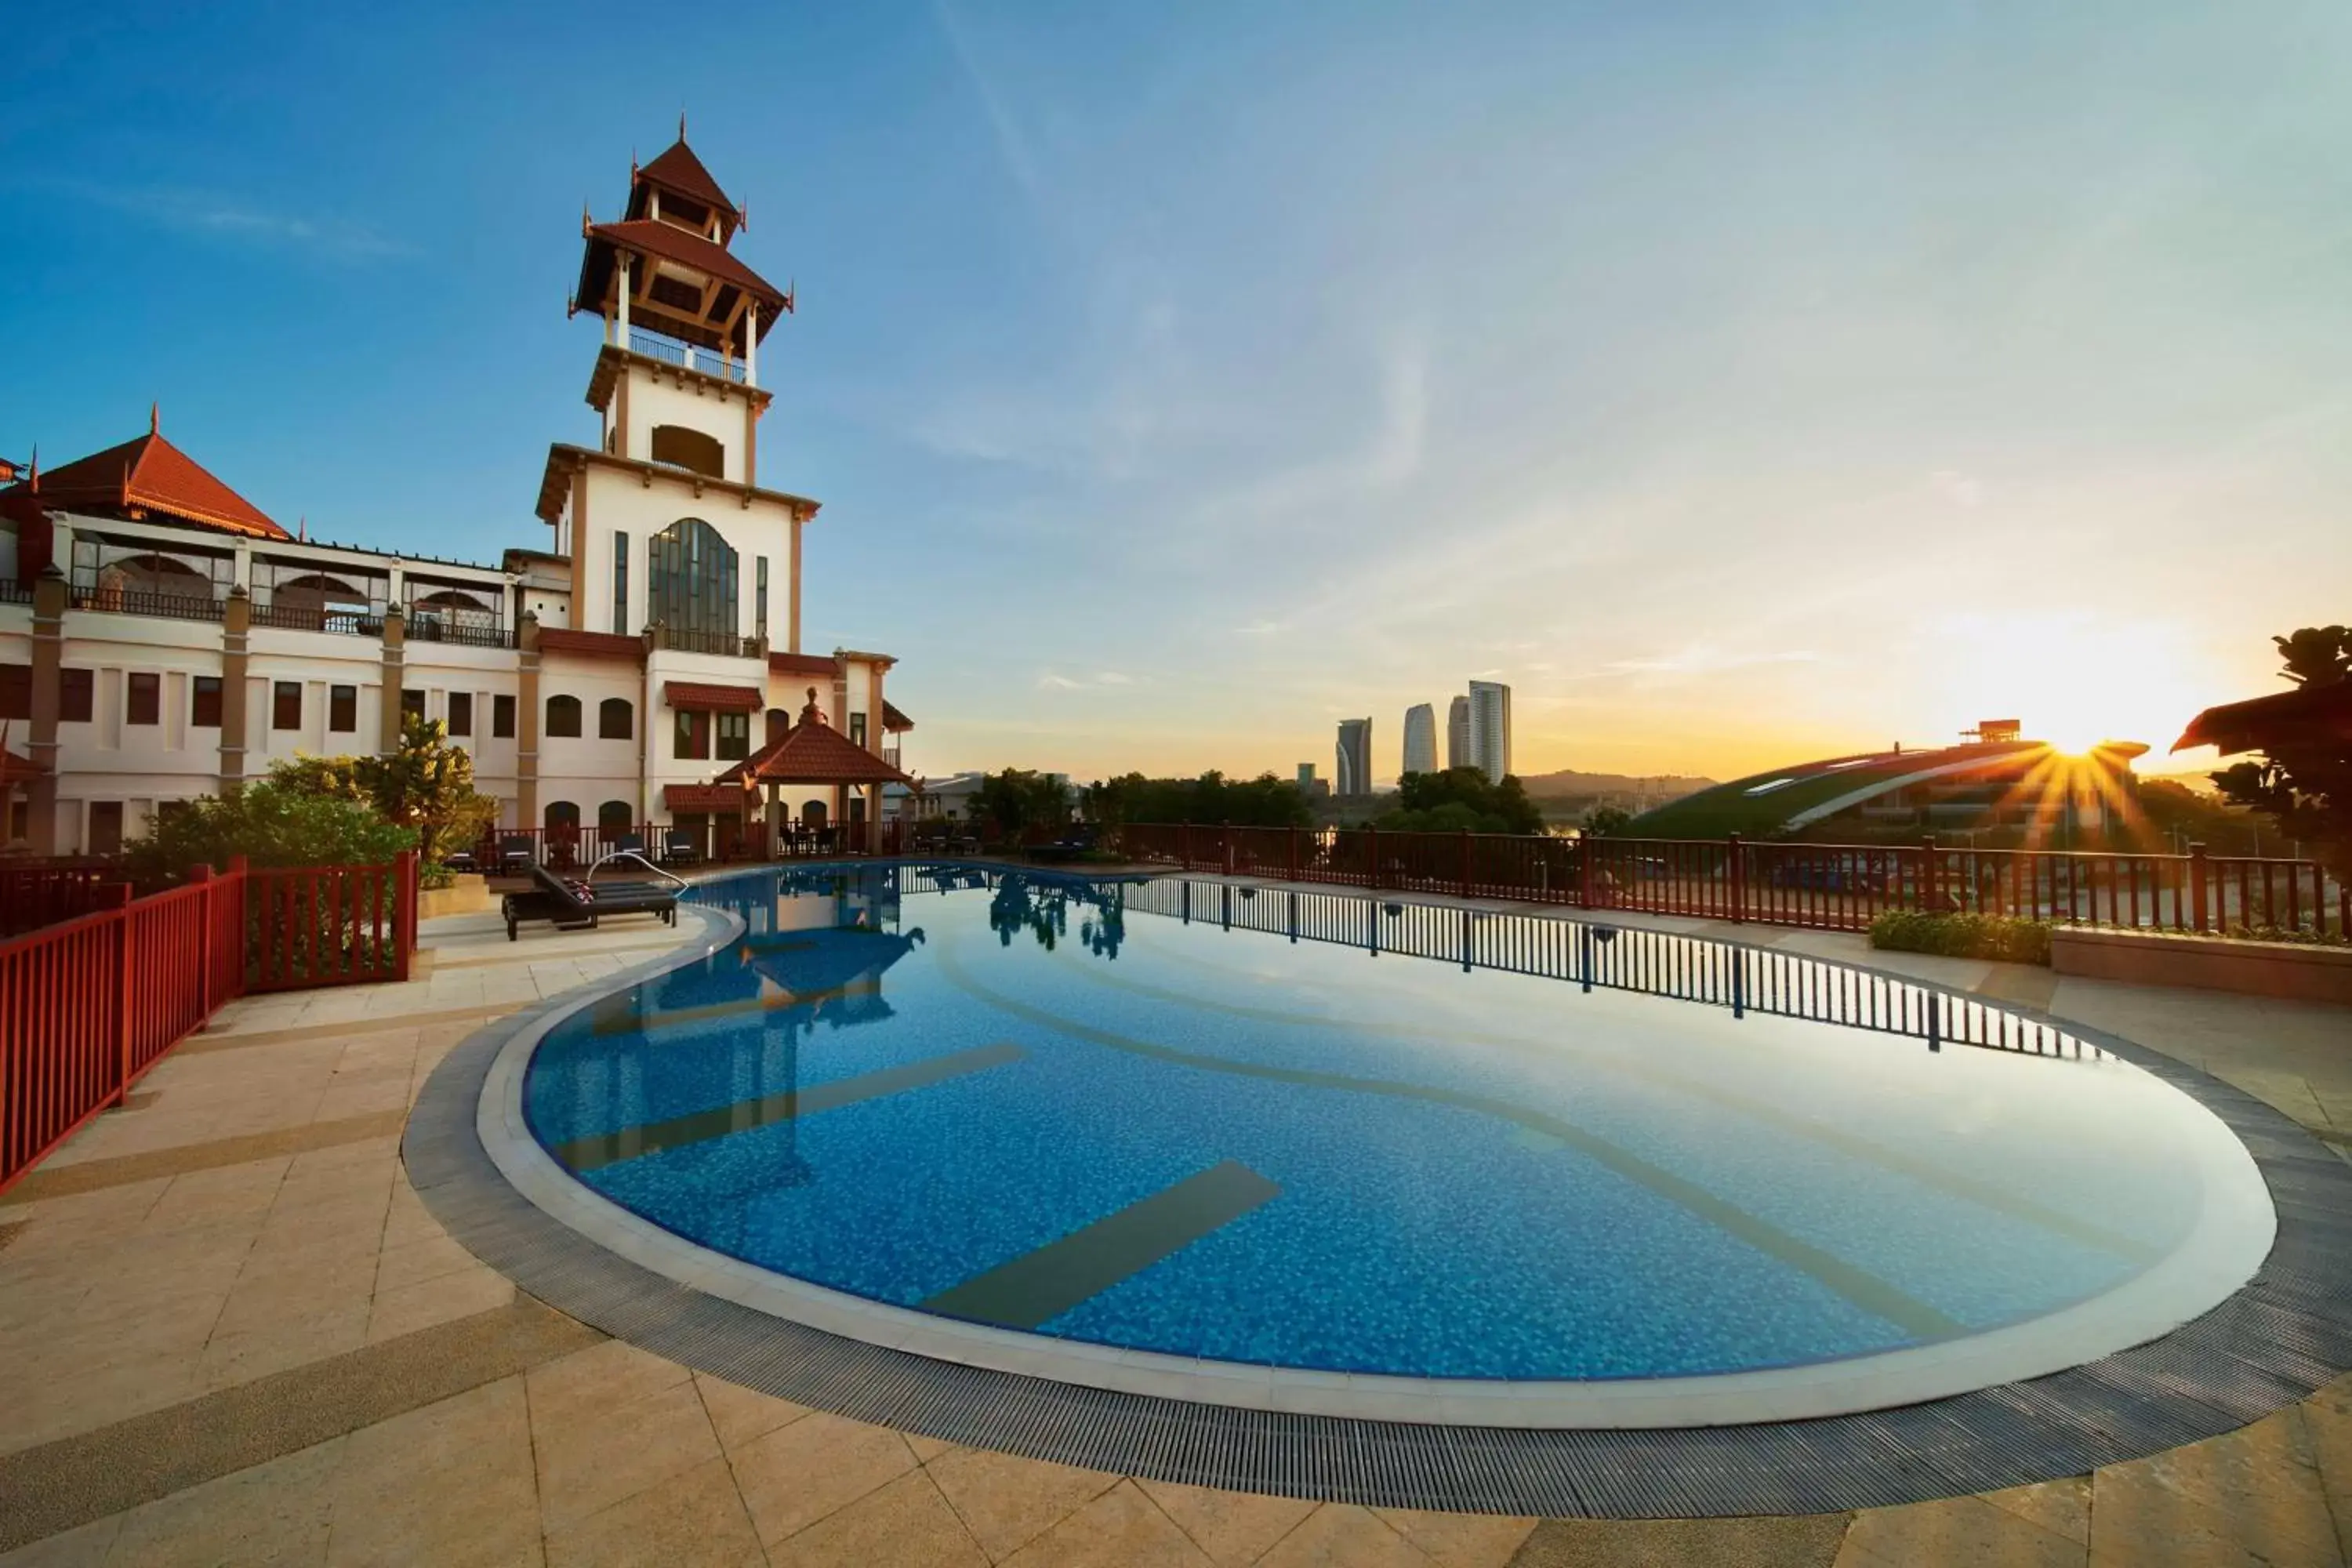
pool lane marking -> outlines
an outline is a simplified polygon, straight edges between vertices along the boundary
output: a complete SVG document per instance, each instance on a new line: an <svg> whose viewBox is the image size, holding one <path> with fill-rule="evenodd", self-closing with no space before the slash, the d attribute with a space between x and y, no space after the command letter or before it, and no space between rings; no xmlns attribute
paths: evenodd
<svg viewBox="0 0 2352 1568"><path fill-rule="evenodd" d="M2168 1255L2164 1248L2052 1207L1991 1182L1904 1152L1832 1125L1723 1088L1627 1059L1596 1056L1579 1058L1586 1065L1674 1089L1880 1167L2146 1268ZM1076 971L1093 983L1150 998L1258 1021L1295 1026L1352 1030L1417 1044L1444 1043L1433 1031L1370 1021L1314 1016L1202 999L1092 968ZM1443 1038L1536 1052L1558 1047L1518 1037L1470 1030L1449 1030Z"/></svg>
<svg viewBox="0 0 2352 1568"><path fill-rule="evenodd" d="M924 1300L919 1306L933 1312L1012 1329L1033 1330L1274 1199L1282 1190L1276 1184L1237 1162L1225 1161Z"/></svg>
<svg viewBox="0 0 2352 1568"><path fill-rule="evenodd" d="M944 976L969 994L1016 1017L1066 1036L1130 1054L1234 1076L1420 1100L1492 1115L1559 1140L1597 1163L1675 1204L1709 1224L1811 1278L1854 1305L1899 1327L1916 1341L1949 1338L1969 1331L1966 1325L1888 1282L1583 1128L1507 1102L1442 1088L1249 1063L1192 1053L1108 1031L1040 1009L992 990L971 977L954 957L951 942L935 941L931 949Z"/></svg>
<svg viewBox="0 0 2352 1568"><path fill-rule="evenodd" d="M972 1049L725 1105L669 1119L574 1139L550 1148L553 1157L572 1171L582 1173L623 1162L936 1084L1023 1059L1026 1053L1013 1042L1003 1041Z"/></svg>

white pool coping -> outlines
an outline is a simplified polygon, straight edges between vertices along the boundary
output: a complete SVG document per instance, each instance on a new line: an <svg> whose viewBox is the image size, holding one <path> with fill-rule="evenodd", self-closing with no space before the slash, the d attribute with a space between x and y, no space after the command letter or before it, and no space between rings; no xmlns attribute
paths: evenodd
<svg viewBox="0 0 2352 1568"><path fill-rule="evenodd" d="M1703 1376L1590 1382L1475 1380L1343 1373L1208 1360L1099 1345L952 1320L813 1284L699 1247L610 1202L565 1172L529 1131L521 1097L529 1058L550 1030L621 987L601 984L527 1024L504 1044L489 1068L476 1111L482 1148L516 1191L555 1221L620 1257L677 1283L810 1329L938 1360L1110 1391L1256 1410L1381 1421L1551 1429L1669 1428L1806 1419L1905 1405L2057 1373L2159 1338L2220 1304L2250 1280L2271 1250L2278 1224L2266 1183L2243 1143L2203 1105L2214 1135L2189 1141L2206 1202L2189 1237L2168 1257L2115 1289L2029 1321L1922 1347L1792 1367ZM687 946L663 962L663 971L698 961L738 938L741 922L720 911L694 908L722 933Z"/></svg>

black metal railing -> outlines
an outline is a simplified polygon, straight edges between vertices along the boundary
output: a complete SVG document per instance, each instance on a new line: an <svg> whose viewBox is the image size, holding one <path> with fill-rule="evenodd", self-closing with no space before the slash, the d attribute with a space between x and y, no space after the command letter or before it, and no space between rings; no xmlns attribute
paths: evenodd
<svg viewBox="0 0 2352 1568"><path fill-rule="evenodd" d="M657 624L648 629L654 636L659 647L668 650L709 654L729 657L761 657L764 650L761 639L723 632L671 627L666 625Z"/></svg>
<svg viewBox="0 0 2352 1568"><path fill-rule="evenodd" d="M371 608L325 606L311 603L298 602L289 604L256 603L250 610L251 626L352 636L381 637L383 624L382 614Z"/></svg>
<svg viewBox="0 0 2352 1568"><path fill-rule="evenodd" d="M222 620L225 607L219 599L191 595L162 594L106 587L73 590L70 602L74 609L203 621Z"/></svg>
<svg viewBox="0 0 2352 1568"><path fill-rule="evenodd" d="M481 620L449 616L432 612L412 610L407 625L406 637L411 640L479 647L509 648L517 646L516 628Z"/></svg>

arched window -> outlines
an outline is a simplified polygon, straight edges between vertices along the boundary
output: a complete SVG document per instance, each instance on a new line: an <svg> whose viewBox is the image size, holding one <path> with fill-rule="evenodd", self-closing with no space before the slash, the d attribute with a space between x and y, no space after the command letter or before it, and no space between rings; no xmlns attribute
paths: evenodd
<svg viewBox="0 0 2352 1568"><path fill-rule="evenodd" d="M651 461L677 467L714 479L724 479L723 446L718 439L702 432L680 426L656 425L651 431Z"/></svg>
<svg viewBox="0 0 2352 1568"><path fill-rule="evenodd" d="M733 637L739 632L738 553L711 525L699 519L686 518L648 540L648 616L676 631L704 632Z"/></svg>
<svg viewBox="0 0 2352 1568"><path fill-rule="evenodd" d="M812 798L804 803L802 809L802 821L810 827L822 827L825 823L830 810L826 800Z"/></svg>
<svg viewBox="0 0 2352 1568"><path fill-rule="evenodd" d="M546 805L543 815L545 828L551 831L570 830L576 833L581 822L581 812L578 804L567 801L554 801Z"/></svg>
<svg viewBox="0 0 2352 1568"><path fill-rule="evenodd" d="M609 849L614 837L632 831L635 814L633 805L626 801L613 800L602 804L598 808L597 820L598 831Z"/></svg>
<svg viewBox="0 0 2352 1568"><path fill-rule="evenodd" d="M558 695L549 698L546 704L546 734L551 737L578 738L582 735L583 709L579 698L567 695ZM577 821L576 806L572 820Z"/></svg>
<svg viewBox="0 0 2352 1568"><path fill-rule="evenodd" d="M607 740L628 740L634 738L634 709L628 699L607 698L599 704L599 737Z"/></svg>

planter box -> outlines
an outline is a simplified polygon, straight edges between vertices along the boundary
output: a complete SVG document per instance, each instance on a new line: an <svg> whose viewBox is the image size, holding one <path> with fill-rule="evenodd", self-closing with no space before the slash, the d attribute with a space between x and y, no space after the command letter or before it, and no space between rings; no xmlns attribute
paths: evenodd
<svg viewBox="0 0 2352 1568"><path fill-rule="evenodd" d="M493 900L485 880L479 876L461 875L454 885L446 889L421 889L418 894L418 919L426 920L458 914L483 912L493 908Z"/></svg>
<svg viewBox="0 0 2352 1568"><path fill-rule="evenodd" d="M2352 1005L2352 947L2239 941L2205 937L2061 927L2053 932L2052 968L2058 973L2151 985L2200 987L2288 999Z"/></svg>

